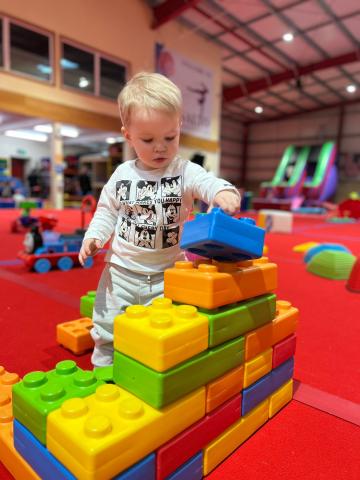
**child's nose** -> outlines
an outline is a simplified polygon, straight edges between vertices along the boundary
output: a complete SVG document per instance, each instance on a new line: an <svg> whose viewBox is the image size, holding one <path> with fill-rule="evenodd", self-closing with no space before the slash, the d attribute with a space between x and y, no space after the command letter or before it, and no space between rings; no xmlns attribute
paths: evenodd
<svg viewBox="0 0 360 480"><path fill-rule="evenodd" d="M155 144L155 151L158 152L162 152L166 150L166 145L163 143L159 143Z"/></svg>

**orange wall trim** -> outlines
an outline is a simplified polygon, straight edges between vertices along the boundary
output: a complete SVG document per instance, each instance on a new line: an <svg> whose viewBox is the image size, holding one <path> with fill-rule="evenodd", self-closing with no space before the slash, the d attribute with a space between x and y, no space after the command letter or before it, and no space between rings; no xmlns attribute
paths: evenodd
<svg viewBox="0 0 360 480"><path fill-rule="evenodd" d="M74 107L67 106L51 102L26 95L15 93L0 89L0 110L2 110L23 115L40 117L51 121L65 123L87 128L92 128L101 130L121 132L121 123L120 118L89 111Z"/></svg>

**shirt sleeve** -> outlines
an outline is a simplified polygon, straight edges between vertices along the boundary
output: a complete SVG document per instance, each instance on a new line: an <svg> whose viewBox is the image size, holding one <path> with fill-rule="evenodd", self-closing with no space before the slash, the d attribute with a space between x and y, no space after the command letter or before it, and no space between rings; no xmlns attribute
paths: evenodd
<svg viewBox="0 0 360 480"><path fill-rule="evenodd" d="M199 199L208 204L212 203L217 193L224 190L234 191L240 198L240 195L236 187L226 180L216 177L212 172L208 172L200 166L189 161L185 167L185 175L186 179L194 198Z"/></svg>
<svg viewBox="0 0 360 480"><path fill-rule="evenodd" d="M116 197L116 189L115 172L103 188L99 199L95 213L83 239L92 238L99 239L104 246L114 232L118 217L119 206Z"/></svg>

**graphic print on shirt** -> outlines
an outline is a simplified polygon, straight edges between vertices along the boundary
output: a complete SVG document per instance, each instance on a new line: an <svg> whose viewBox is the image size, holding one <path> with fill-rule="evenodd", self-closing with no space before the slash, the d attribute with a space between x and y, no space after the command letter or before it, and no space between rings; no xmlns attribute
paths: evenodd
<svg viewBox="0 0 360 480"><path fill-rule="evenodd" d="M162 197L181 197L182 191L182 178L179 174L179 176L171 177L163 177L161 180L161 193Z"/></svg>
<svg viewBox="0 0 360 480"><path fill-rule="evenodd" d="M118 235L122 238L128 242L129 242L129 238L131 226L132 223L131 222L128 218L124 217L121 217L121 220L119 224L119 228Z"/></svg>
<svg viewBox="0 0 360 480"><path fill-rule="evenodd" d="M155 204L135 204L131 205L125 205L125 213L131 220L137 224L156 225L157 217Z"/></svg>
<svg viewBox="0 0 360 480"><path fill-rule="evenodd" d="M158 186L158 182L154 181L149 181L141 180L137 182L136 189L136 200L141 201L154 201L156 197L157 193Z"/></svg>
<svg viewBox="0 0 360 480"><path fill-rule="evenodd" d="M144 225L144 227L136 225L135 228L135 238L134 245L140 247L150 249L155 249L156 227L152 228L146 227Z"/></svg>
<svg viewBox="0 0 360 480"><path fill-rule="evenodd" d="M179 226L175 226L177 227L170 228L164 227L162 231L162 247L163 249L175 246L179 243Z"/></svg>
<svg viewBox="0 0 360 480"><path fill-rule="evenodd" d="M179 202L173 202L163 203L162 205L163 221L164 225L167 225L176 223L179 221L180 215L181 202L177 201Z"/></svg>
<svg viewBox="0 0 360 480"><path fill-rule="evenodd" d="M123 200L129 200L131 183L132 183L131 180L122 180L117 182L115 187L116 189L116 199Z"/></svg>

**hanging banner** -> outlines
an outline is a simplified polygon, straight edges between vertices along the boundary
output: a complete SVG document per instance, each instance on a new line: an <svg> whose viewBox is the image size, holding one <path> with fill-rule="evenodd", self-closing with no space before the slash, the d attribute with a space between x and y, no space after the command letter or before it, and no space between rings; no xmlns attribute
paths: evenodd
<svg viewBox="0 0 360 480"><path fill-rule="evenodd" d="M189 134L193 136L207 139L211 139L211 129L212 107L214 97L213 84L213 72L209 69L193 61L186 58L171 50L167 49L162 44L156 43L156 71L166 76L170 79L180 88L183 98L183 119L182 132Z"/></svg>

